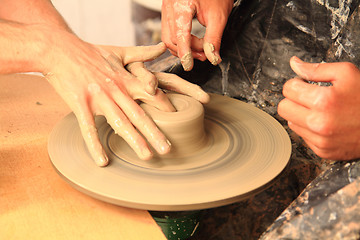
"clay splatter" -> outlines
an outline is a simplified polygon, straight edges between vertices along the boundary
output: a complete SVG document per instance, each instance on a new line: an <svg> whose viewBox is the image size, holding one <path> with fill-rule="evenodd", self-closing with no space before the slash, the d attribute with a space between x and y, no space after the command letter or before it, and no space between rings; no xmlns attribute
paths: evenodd
<svg viewBox="0 0 360 240"><path fill-rule="evenodd" d="M350 7L352 0L338 0L338 8L332 6L329 2L329 0L316 0L318 4L320 4L326 7L326 9L330 10L332 14L331 27L330 32L331 30L331 35L332 39L335 39L338 35L342 27L344 26L348 19L350 12Z"/></svg>

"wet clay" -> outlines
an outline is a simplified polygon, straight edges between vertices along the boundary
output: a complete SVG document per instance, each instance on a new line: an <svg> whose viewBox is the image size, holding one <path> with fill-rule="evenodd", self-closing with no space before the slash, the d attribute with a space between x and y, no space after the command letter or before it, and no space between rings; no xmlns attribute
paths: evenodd
<svg viewBox="0 0 360 240"><path fill-rule="evenodd" d="M163 155L167 158L176 157L184 157L198 151L203 147L206 141L206 136L204 126L204 109L201 103L191 97L179 94L166 94L176 109L176 112L167 112L161 111L154 107L148 104L141 104L141 106L144 110L153 120L159 128L171 142L172 148L169 154ZM156 157L162 158L161 154Z"/></svg>
<svg viewBox="0 0 360 240"><path fill-rule="evenodd" d="M167 112L161 111L150 105L145 103L140 105L144 110L153 120L159 128L171 142L171 150L169 154L162 155L154 153L154 157L147 162L137 157L134 151L127 146L126 142L121 139L117 134L110 133L107 144L111 150L118 158L135 165L147 168L166 171L171 170L186 170L201 167L219 159L227 150L230 143L225 131L215 124L208 120L204 120L204 109L202 104L193 98L183 95L175 93L167 94L170 100L177 110L176 112ZM212 134L216 131L216 135Z"/></svg>
<svg viewBox="0 0 360 240"><path fill-rule="evenodd" d="M186 53L181 59L181 62L185 71L190 71L192 69L193 65L193 58L191 52Z"/></svg>
<svg viewBox="0 0 360 240"><path fill-rule="evenodd" d="M211 63L211 64L216 65L221 61L219 57L214 53L215 49L213 44L208 42L204 42L203 46L204 52L207 58Z"/></svg>

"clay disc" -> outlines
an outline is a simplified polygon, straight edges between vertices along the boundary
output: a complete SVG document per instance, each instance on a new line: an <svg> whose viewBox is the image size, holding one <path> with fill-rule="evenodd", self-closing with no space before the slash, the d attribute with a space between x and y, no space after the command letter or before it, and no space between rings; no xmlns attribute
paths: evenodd
<svg viewBox="0 0 360 240"><path fill-rule="evenodd" d="M204 106L205 112L205 130L207 137L204 147L199 151L180 157L172 157L156 159L146 162L138 160L135 154L121 138L116 135L103 117L97 117L96 122L101 141L110 159L110 164L106 167L101 168L96 165L90 156L81 135L76 118L73 114L69 114L55 126L49 138L48 149L52 163L59 174L75 188L95 198L111 203L127 207L159 211L180 211L202 209L226 205L243 199L259 191L278 175L285 167L289 160L291 152L291 144L288 134L280 124L268 114L253 106L238 100L219 95L211 94L211 102Z"/></svg>

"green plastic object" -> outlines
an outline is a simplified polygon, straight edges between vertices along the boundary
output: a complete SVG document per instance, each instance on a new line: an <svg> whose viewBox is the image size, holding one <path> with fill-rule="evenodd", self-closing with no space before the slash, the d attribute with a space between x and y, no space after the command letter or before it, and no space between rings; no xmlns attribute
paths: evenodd
<svg viewBox="0 0 360 240"><path fill-rule="evenodd" d="M157 212L151 211L150 213L156 222L162 230L165 236L169 240L185 240L189 238L194 235L199 224L200 211L193 211L171 212Z"/></svg>

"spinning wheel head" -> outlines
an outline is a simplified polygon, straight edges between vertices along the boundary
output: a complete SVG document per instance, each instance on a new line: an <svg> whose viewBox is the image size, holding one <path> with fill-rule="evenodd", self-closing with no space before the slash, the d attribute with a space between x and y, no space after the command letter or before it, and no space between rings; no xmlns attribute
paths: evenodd
<svg viewBox="0 0 360 240"><path fill-rule="evenodd" d="M161 112L147 105L142 106L172 143L173 151L166 155L157 155L150 161L140 160L124 140L115 134L104 118L100 117L96 119L99 135L103 145L110 159L110 164L104 168L98 168L91 158L82 139L80 131L75 117L71 114L64 118L54 129L49 139L49 152L52 163L61 176L79 190L91 196L111 203L134 208L162 211L181 211L208 208L231 203L245 198L268 183L280 173L288 163L291 151L291 142L286 132L280 124L269 115L253 106L234 99L218 95L212 94L210 103L204 106L192 99L182 95L172 94L168 96L179 111L171 113Z"/></svg>

